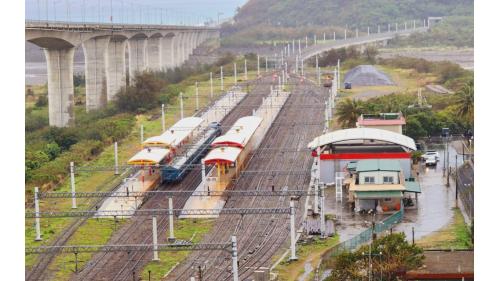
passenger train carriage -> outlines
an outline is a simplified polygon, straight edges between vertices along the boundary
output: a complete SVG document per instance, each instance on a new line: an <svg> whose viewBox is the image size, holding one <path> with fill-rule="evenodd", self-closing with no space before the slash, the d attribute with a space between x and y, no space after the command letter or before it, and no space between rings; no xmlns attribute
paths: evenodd
<svg viewBox="0 0 500 281"><path fill-rule="evenodd" d="M141 176L140 180L146 185L143 190L150 189L159 182L175 182L180 180L187 174L186 171L190 169L192 165L205 155L209 148L209 143L216 137L220 135L220 126L218 123L210 124L208 130L202 127L204 120L198 117L188 117L180 120L167 130L161 135L148 138L142 144L143 149L127 161L128 164L141 167ZM191 146L185 145L190 142L194 142Z"/></svg>
<svg viewBox="0 0 500 281"><path fill-rule="evenodd" d="M239 119L226 134L218 137L212 142L212 149L202 161L204 165L213 165L215 166L206 177L206 183L208 190L224 190L230 186L232 182L239 174L246 164L249 159L249 154L254 150L255 146L256 132L261 125L263 118L255 116L247 116Z"/></svg>

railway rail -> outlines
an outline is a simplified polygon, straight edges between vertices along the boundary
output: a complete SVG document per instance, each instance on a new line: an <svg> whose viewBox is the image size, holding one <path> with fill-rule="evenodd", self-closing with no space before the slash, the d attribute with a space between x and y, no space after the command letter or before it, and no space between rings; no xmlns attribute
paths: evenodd
<svg viewBox="0 0 500 281"><path fill-rule="evenodd" d="M96 253L86 265L81 272L72 276L72 280L130 280L135 273L141 270L146 263L150 261L152 257L152 253L146 252L134 252L129 254L120 252L109 252L107 253ZM140 217L132 217L126 224L116 231L108 242L109 245L116 244L146 244L151 243L152 239L151 225L149 217L142 216ZM263 95L269 94L269 85L256 83L251 92L222 120L223 132L240 117L251 115L253 108L240 105L244 104L259 104L262 100ZM201 168L198 167L189 172L185 179L178 184L166 185L161 186L158 190L193 190L201 180ZM150 198L143 203L142 208L167 208L167 201L164 196L157 195ZM158 218L158 232L162 233L166 232L168 225L168 216L162 216ZM178 200L174 200L174 208L182 208L188 197ZM272 77L269 76L259 79L269 84ZM163 243L166 239L165 235L159 235L159 243Z"/></svg>
<svg viewBox="0 0 500 281"><path fill-rule="evenodd" d="M279 250L284 248L284 242L288 239L289 227L272 214L257 217L253 216L235 217L220 217L209 234L205 236L203 243L210 243L228 235L234 235L238 236L239 270L240 280L247 280L253 274L253 270L263 266L269 266L272 258ZM310 139L310 137L321 133L322 128L317 126L301 127L293 129L279 126L272 126L261 144L260 149L256 151L248 163L247 170L272 170L278 168L282 170L310 170L313 160L309 152L298 150L296 152L283 154L278 150L265 150L266 147L280 147L284 149L303 147ZM202 252L192 253L189 258L180 264L167 276L164 280L186 280L195 275L192 268L201 261L213 261L207 265L203 274L205 280L231 280L230 259L225 258L222 253L216 252ZM323 111L309 110L298 112L293 109L301 104L313 101L323 105L327 95L310 83L306 82L294 88L289 99L278 116L276 122L321 122L323 118ZM297 189L307 190L310 178L310 174L250 174L243 174L236 180L233 190L268 190L269 185L282 186L292 186ZM226 204L226 208L246 207L275 208L288 206L289 202L285 196L273 197L230 197ZM302 212L298 211L297 215L300 222ZM303 203L301 199L298 206L303 209Z"/></svg>

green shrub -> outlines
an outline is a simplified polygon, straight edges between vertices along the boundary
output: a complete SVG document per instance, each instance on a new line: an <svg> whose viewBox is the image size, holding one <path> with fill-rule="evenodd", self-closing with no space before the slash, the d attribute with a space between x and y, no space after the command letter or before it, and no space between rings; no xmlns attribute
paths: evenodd
<svg viewBox="0 0 500 281"><path fill-rule="evenodd" d="M48 105L48 97L45 95L40 95L37 100L35 104L36 107L43 107Z"/></svg>
<svg viewBox="0 0 500 281"><path fill-rule="evenodd" d="M156 77L153 73L145 72L145 73L137 75L134 80L134 86L129 86L122 89L116 96L116 104L118 109L123 112L135 112L139 108L150 109L157 105L160 91L165 85L164 81Z"/></svg>

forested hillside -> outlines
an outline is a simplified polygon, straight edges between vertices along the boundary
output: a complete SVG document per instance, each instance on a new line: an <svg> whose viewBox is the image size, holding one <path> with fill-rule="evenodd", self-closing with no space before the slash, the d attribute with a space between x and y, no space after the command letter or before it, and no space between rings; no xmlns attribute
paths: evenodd
<svg viewBox="0 0 500 281"><path fill-rule="evenodd" d="M233 23L224 25L222 32L225 42L230 44L238 42L251 43L252 40L277 40L292 36L297 37L307 34L325 32L330 35L334 30L342 31L346 27L353 29L357 27L362 30L371 25L373 29L379 24L384 26L388 23L394 23L415 20L421 20L430 16L460 16L464 18L473 18L473 0L304 0L250 0L239 9Z"/></svg>

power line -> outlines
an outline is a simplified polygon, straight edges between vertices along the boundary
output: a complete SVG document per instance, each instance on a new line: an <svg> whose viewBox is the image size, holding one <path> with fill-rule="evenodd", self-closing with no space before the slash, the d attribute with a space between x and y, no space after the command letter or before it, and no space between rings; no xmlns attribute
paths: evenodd
<svg viewBox="0 0 500 281"><path fill-rule="evenodd" d="M113 197L150 197L159 195L163 195L167 197L182 196L265 196L263 197L272 196L305 196L309 195L314 196L315 194L311 192L307 192L306 190L274 190L276 191L268 190L235 190L213 191L188 191L181 190L177 191L152 191L138 192L134 191L130 192L75 192L74 197L72 192L43 192L38 195L40 199L51 199L74 198L72 197L81 198L90 198Z"/></svg>
<svg viewBox="0 0 500 281"><path fill-rule="evenodd" d="M212 250L217 250L230 251L231 247L231 243L203 243L195 244L188 242L182 242L184 243L161 244L140 244L118 245L78 245L56 246L27 247L25 251L25 255L36 254L65 253L80 253L103 252L132 252L145 251L149 252L156 251L189 251Z"/></svg>
<svg viewBox="0 0 500 281"><path fill-rule="evenodd" d="M172 213L178 216L181 215L195 215L200 216L227 215L238 214L242 215L251 214L290 214L290 208L224 208L222 209L150 209L128 210L116 210L68 211L44 211L36 213L37 212L26 212L25 218L54 218L77 217L108 217L141 216L153 216L168 215Z"/></svg>

